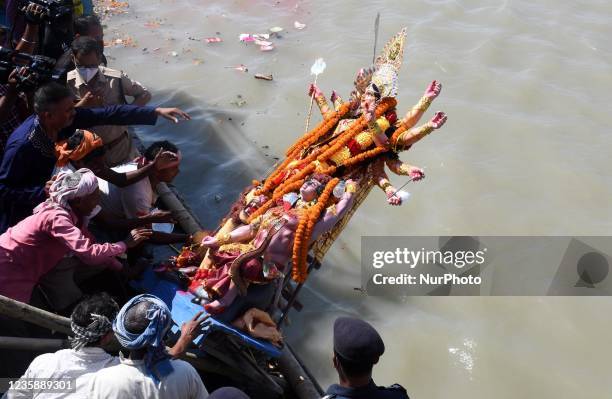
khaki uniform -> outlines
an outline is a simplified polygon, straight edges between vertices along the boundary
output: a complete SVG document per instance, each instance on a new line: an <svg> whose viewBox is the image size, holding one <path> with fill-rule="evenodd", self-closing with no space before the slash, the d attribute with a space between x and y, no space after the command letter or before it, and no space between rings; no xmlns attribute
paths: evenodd
<svg viewBox="0 0 612 399"><path fill-rule="evenodd" d="M67 85L78 101L89 91L93 93L101 93L103 101L103 106L118 105L126 104L125 96L137 97L149 92L146 88L138 82L131 79L121 71L99 66L100 72L87 84L76 69L67 73ZM140 154L134 146L126 126L116 126L104 125L87 129L99 135L102 139L106 148L105 162L112 167L131 161Z"/></svg>

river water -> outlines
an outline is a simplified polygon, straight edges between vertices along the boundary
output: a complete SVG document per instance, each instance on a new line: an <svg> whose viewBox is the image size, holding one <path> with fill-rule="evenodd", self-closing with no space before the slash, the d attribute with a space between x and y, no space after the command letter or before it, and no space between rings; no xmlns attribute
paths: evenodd
<svg viewBox="0 0 612 399"><path fill-rule="evenodd" d="M213 228L241 188L262 174L304 130L310 65L321 56L328 66L317 82L327 94L334 89L347 98L356 71L372 61L375 13L381 14L379 47L403 25L409 29L405 60L400 76L399 111L413 106L431 79L442 81L444 88L427 116L439 109L449 113L447 126L423 140L402 158L425 168L427 179L406 188L412 195L408 203L398 209L387 206L382 192L373 191L328 255L322 269L312 275L301 297L306 309L292 315L287 337L324 387L336 380L331 361L331 326L338 315L360 315L379 329L388 347L373 375L378 384L402 383L413 398L605 398L612 390L608 364L611 358L609 298L531 297L419 297L403 299L365 297L352 287L360 287L359 247L361 235L607 235L611 230L612 173L609 165L612 143L609 118L610 66L612 59L612 3L600 0L575 2L508 0L350 1L270 1L130 0L127 13L106 18L109 64L147 85L154 94L153 103L184 107L195 119L177 126L162 122L152 129L139 129L145 141L168 137L182 149L185 161L176 183L205 225ZM238 41L240 33L264 33L275 25L284 28L270 53ZM254 73L273 74L272 82L254 79ZM207 44L202 38L220 36L224 42ZM224 67L246 64L248 73ZM294 27L295 20L307 25L302 31ZM404 179L393 177L393 182L401 185Z"/></svg>

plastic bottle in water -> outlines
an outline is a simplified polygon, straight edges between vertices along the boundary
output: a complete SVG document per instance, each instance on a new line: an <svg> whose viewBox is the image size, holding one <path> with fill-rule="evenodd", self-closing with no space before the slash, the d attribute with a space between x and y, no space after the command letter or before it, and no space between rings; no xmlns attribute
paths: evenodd
<svg viewBox="0 0 612 399"><path fill-rule="evenodd" d="M335 186L333 190L333 194L336 198L340 198L344 194L346 185L346 181L344 180L342 180Z"/></svg>

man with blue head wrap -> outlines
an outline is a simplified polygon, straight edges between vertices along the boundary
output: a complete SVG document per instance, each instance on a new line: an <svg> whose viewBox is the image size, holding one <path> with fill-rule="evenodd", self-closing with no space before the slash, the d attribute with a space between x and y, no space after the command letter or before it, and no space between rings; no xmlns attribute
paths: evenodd
<svg viewBox="0 0 612 399"><path fill-rule="evenodd" d="M96 373L90 386L90 398L128 397L133 398L206 398L208 394L196 370L186 361L172 359L170 354L165 349L164 339L172 324L171 312L165 303L154 295L144 294L133 298L121 308L113 323L113 329L120 344L130 352L128 357L121 356L119 365L107 368Z"/></svg>

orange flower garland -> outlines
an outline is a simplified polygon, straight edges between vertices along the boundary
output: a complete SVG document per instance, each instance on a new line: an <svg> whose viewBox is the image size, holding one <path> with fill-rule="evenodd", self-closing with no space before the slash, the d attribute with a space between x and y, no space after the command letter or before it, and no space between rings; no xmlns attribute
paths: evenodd
<svg viewBox="0 0 612 399"><path fill-rule="evenodd" d="M286 170L287 166L293 161L298 159L298 153L313 144L323 136L329 132L349 110L348 105L345 110L342 108L331 117L323 121L314 129L305 135L292 146L289 149L286 153L287 157L276 170L271 173L266 180L262 188L257 191L257 195L264 194L271 190L277 177ZM313 159L305 158L302 162L306 163Z"/></svg>
<svg viewBox="0 0 612 399"><path fill-rule="evenodd" d="M316 204L306 211L300 218L296 231L294 240L292 260L293 264L292 277L297 283L303 283L307 277L307 257L313 230L319 218L325 209L335 187L340 181L337 177L328 182L325 188L319 197Z"/></svg>
<svg viewBox="0 0 612 399"><path fill-rule="evenodd" d="M300 183L300 187L305 177L315 171L315 166L312 161L324 162L330 157L338 151L355 136L364 130L367 125L363 115L351 124L349 128L343 132L334 140L334 144L328 144L322 147L322 152L320 155L312 154L305 158L302 162L308 164L306 167L287 179L274 189L273 196L262 206L250 216L249 222L263 214L272 207L276 200L285 194L291 191ZM343 166L352 166L386 151L384 147L377 147L350 158L343 162ZM258 194L269 192L272 188L274 178L284 171L292 158L287 158L276 171L271 174L266 181L262 189L258 191ZM376 110L376 118L378 118L392 108L396 106L397 102L394 98L384 98L378 106ZM337 167L331 166L320 172L331 175L336 171ZM304 147L299 146L297 144L292 147L294 152L301 151ZM342 107L336 116L340 114L348 111L349 107ZM303 144L308 142L306 137L298 141ZM325 125L321 125L317 129L325 130ZM329 119L330 125L336 117ZM311 136L315 142L319 137Z"/></svg>
<svg viewBox="0 0 612 399"><path fill-rule="evenodd" d="M335 140L335 143L319 157L317 159L320 161L326 161L343 147L353 138L367 127L367 123L363 115L352 124L350 128L345 131L340 139ZM394 98L383 98L375 111L375 118L377 119L384 114L390 109L396 106L397 102Z"/></svg>
<svg viewBox="0 0 612 399"><path fill-rule="evenodd" d="M287 157L279 167L269 175L261 189L257 191L258 195L267 193L272 190L275 180L281 173L285 172L289 163L299 158L298 153L315 143L324 135L329 132L350 109L350 104L344 103L338 111L334 113L332 117L327 118L323 121L314 129L305 135L294 144L287 152ZM333 144L328 144L323 146L321 155L311 154L300 162L304 164L309 164L316 159L322 162L328 159L350 141L354 137L368 127L363 115L351 124L349 128L343 132L335 139ZM396 106L397 102L394 98L383 98L377 108L375 114L377 119L390 109ZM287 179L291 182L295 181L300 177L306 176L305 169ZM274 190L274 194L285 190L281 188L287 180ZM367 158L360 157L362 160Z"/></svg>
<svg viewBox="0 0 612 399"><path fill-rule="evenodd" d="M390 140L390 143L393 148L395 148L399 145L398 141L400 137L407 129L406 125L402 122L401 126L396 129L392 136Z"/></svg>
<svg viewBox="0 0 612 399"><path fill-rule="evenodd" d="M290 147L286 152L286 156L291 158L295 153L304 149L315 143L322 136L334 128L342 117L344 117L349 110L348 104L343 104L338 111L333 111L330 117L327 117L312 130L306 134Z"/></svg>
<svg viewBox="0 0 612 399"><path fill-rule="evenodd" d="M307 176L315 171L315 160L323 163L344 146L353 138L367 128L366 119L362 116L357 119L331 143L322 146L320 152L311 154L300 161L307 166L288 178L275 188L271 198L250 216L249 222L262 215L275 205L278 199L289 192L298 191L303 184ZM306 262L312 235L316 223L326 207L334 187L338 184L339 178L334 178L326 186L319 198L316 205L309 209L301 212L295 234L292 256L293 265L292 278L299 283L304 282L307 277L307 266ZM300 152L317 142L324 135L330 131L349 110L349 104L344 104L339 110L329 118L327 118L314 129L305 135L286 152L288 156L278 168L268 177L259 193L269 193L273 188L275 178L285 171L290 162L298 160ZM375 147L350 158L339 165L328 167L318 172L333 176L339 166L354 166L389 150L384 147ZM378 106L375 113L377 119L378 118L397 105L395 98L384 98ZM391 143L394 144L402 133L406 130L404 126L400 126L392 136Z"/></svg>
<svg viewBox="0 0 612 399"><path fill-rule="evenodd" d="M281 198L286 193L299 190L303 183L303 179L299 181L296 181L291 184L287 184L282 192L275 193L274 195L254 212L251 215L248 219L248 223L250 223L256 218L262 215L275 205L277 200Z"/></svg>

